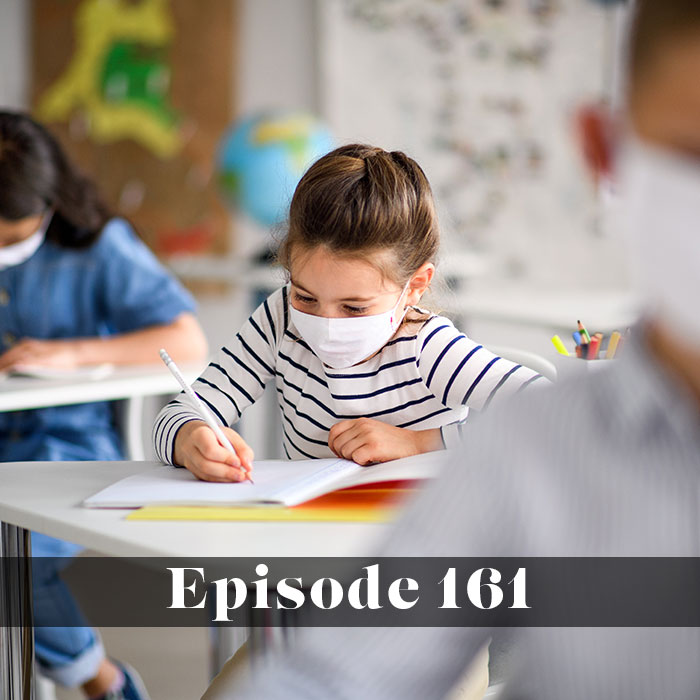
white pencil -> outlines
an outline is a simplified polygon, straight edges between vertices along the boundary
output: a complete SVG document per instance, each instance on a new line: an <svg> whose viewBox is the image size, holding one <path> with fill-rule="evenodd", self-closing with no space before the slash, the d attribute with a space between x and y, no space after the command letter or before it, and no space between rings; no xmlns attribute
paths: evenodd
<svg viewBox="0 0 700 700"><path fill-rule="evenodd" d="M235 449L221 429L215 417L210 410L201 400L187 383L181 373L179 369L165 349L161 349L159 353L162 360L180 384L183 390L192 403L193 407L200 415L202 419L214 432L221 445L236 455ZM242 467L245 469L247 477L251 484L253 483L250 473L245 468L241 462Z"/></svg>

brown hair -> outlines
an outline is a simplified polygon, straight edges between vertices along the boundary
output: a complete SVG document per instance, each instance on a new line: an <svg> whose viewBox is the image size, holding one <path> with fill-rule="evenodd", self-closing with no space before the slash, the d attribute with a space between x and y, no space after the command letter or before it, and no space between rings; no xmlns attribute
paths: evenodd
<svg viewBox="0 0 700 700"><path fill-rule="evenodd" d="M633 88L653 63L659 52L668 44L692 33L700 33L700 2L696 0L637 0L630 44L630 75Z"/></svg>
<svg viewBox="0 0 700 700"><path fill-rule="evenodd" d="M292 252L299 249L310 251L322 245L334 254L371 260L372 252L388 250L394 254L394 266L380 271L387 277L402 287L425 262L436 262L439 245L439 229L432 192L424 172L415 161L399 151L389 152L369 145L353 144L340 147L321 158L312 165L299 182L291 202L287 234L280 247L277 258L289 272Z"/></svg>

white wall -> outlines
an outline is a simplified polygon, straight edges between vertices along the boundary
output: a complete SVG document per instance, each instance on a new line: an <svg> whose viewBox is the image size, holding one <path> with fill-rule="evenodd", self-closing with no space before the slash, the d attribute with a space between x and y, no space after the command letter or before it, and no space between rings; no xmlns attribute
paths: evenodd
<svg viewBox="0 0 700 700"><path fill-rule="evenodd" d="M248 113L255 110L269 108L297 108L314 110L318 102L318 86L315 56L315 0L243 0L241 10L241 40L239 52L240 79L238 102L240 113Z"/></svg>
<svg viewBox="0 0 700 700"><path fill-rule="evenodd" d="M27 82L28 71L27 48L29 39L27 21L30 4L27 0L1 0L0 5L0 106L17 109L26 107L26 102L28 97Z"/></svg>

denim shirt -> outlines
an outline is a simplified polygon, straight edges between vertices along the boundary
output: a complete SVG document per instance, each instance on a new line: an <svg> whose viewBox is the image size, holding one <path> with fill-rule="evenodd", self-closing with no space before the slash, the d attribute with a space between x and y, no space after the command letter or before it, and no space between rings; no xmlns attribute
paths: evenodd
<svg viewBox="0 0 700 700"><path fill-rule="evenodd" d="M124 219L111 219L94 244L84 249L65 248L46 240L32 257L23 263L0 271L0 355L22 338L55 339L107 336L172 322L179 314L196 309L191 295L167 272ZM0 413L0 461L75 459L117 459L121 453L109 403L101 402L5 413Z"/></svg>

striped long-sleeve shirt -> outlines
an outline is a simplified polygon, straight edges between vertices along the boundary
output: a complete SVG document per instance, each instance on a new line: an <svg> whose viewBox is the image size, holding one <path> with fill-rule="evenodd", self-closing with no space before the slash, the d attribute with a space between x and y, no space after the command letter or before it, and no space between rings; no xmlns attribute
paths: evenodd
<svg viewBox="0 0 700 700"><path fill-rule="evenodd" d="M192 387L224 425L231 426L240 418L244 410L262 396L267 381L274 380L282 413L284 449L289 459L333 457L327 443L330 427L342 420L368 416L398 427L419 430L440 427L445 445L449 447L458 442L462 425L470 408L485 409L494 398L507 396L542 378L536 372L495 355L457 330L449 320L439 315L426 314L422 320L405 322L390 341L373 357L348 369L333 369L323 364L301 337L290 318L287 286L275 292L255 311L232 341L222 348ZM166 406L157 418L154 429L155 446L159 459L172 464L173 445L178 429L185 423L199 418L189 405L178 398Z"/></svg>

